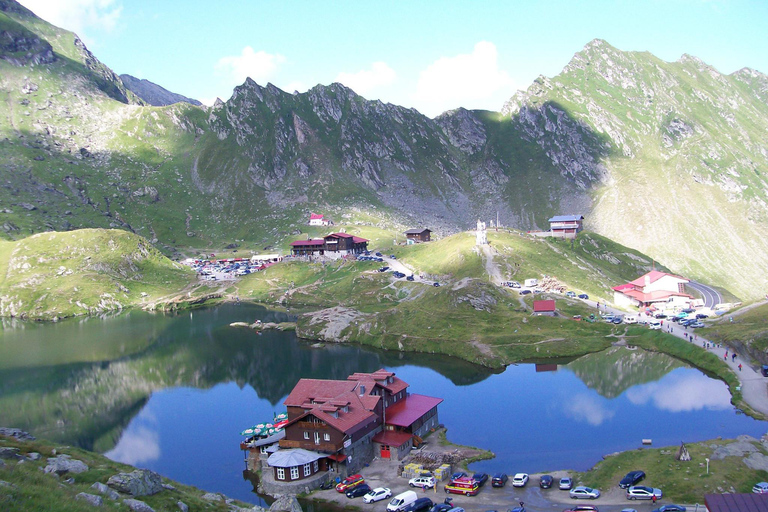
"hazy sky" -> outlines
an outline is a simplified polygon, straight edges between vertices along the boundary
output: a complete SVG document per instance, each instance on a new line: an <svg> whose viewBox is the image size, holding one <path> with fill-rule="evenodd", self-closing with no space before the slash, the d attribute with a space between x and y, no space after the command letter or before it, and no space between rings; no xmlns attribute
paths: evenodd
<svg viewBox="0 0 768 512"><path fill-rule="evenodd" d="M249 76L262 86L270 82L288 92L303 91L319 83L341 82L365 97L412 107L430 116L458 106L496 110L518 89L525 89L537 75L555 76L591 39L600 38L622 50L648 51L667 61L677 60L684 52L698 57L726 74L746 66L768 73L768 0L553 0L549 1L485 0L406 1L176 0L20 0L23 4L46 20L77 33L100 60L119 74L126 73L160 84L166 89L210 103L217 97L227 100L235 87Z"/></svg>

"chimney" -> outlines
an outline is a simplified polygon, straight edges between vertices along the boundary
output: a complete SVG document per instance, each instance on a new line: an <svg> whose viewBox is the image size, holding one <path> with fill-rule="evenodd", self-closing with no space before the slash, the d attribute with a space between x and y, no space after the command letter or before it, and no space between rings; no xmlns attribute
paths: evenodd
<svg viewBox="0 0 768 512"><path fill-rule="evenodd" d="M651 283L650 278L650 277L647 273L644 280L645 286L645 287L650 286Z"/></svg>

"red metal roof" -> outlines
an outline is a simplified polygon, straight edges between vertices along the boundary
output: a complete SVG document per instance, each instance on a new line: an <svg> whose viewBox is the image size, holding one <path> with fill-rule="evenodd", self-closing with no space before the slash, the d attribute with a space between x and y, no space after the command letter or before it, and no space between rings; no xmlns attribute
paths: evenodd
<svg viewBox="0 0 768 512"><path fill-rule="evenodd" d="M400 447L409 441L414 435L403 432L391 431L385 430L376 434L373 438L373 442L391 446Z"/></svg>
<svg viewBox="0 0 768 512"><path fill-rule="evenodd" d="M652 283L662 278L662 277L669 276L683 281L688 282L688 279L675 275L658 271L657 270L653 270L634 280L629 283L640 287L645 287L646 285L645 280L647 276L649 279L649 283Z"/></svg>
<svg viewBox="0 0 768 512"><path fill-rule="evenodd" d="M311 213L310 216L310 220L321 219L325 216L323 214L319 214Z"/></svg>
<svg viewBox="0 0 768 512"><path fill-rule="evenodd" d="M711 512L768 512L768 494L746 493L735 493L731 494L706 494L704 497L706 508Z"/></svg>
<svg viewBox="0 0 768 512"><path fill-rule="evenodd" d="M295 247L298 246L321 246L325 243L324 239L312 239L308 240L301 240L295 241L290 243L290 245Z"/></svg>
<svg viewBox="0 0 768 512"><path fill-rule="evenodd" d="M385 424L403 427L409 427L416 421L427 413L433 408L443 402L443 399L417 394L410 394L407 398L392 405L386 408Z"/></svg>
<svg viewBox="0 0 768 512"><path fill-rule="evenodd" d="M556 309L555 300L534 300L533 304L534 312L554 312Z"/></svg>

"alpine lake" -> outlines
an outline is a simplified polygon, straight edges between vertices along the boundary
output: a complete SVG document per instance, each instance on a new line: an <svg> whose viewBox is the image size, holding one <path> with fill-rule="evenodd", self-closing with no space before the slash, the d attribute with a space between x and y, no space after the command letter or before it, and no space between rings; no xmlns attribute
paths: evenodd
<svg viewBox="0 0 768 512"><path fill-rule="evenodd" d="M293 332L268 331L261 334L246 328L229 327L231 322L277 322L289 320L289 315L246 304L230 304L166 315L136 311L103 317L89 317L50 324L3 320L0 341L0 426L18 427L40 437L100 452L115 460L153 470L178 481L255 504L265 504L246 475L240 432L285 410L282 402L300 378L345 379L349 374L387 368L411 385L408 391L444 398L438 409L440 422L447 427L450 442L492 450L497 457L472 464L472 471L533 473L561 469L587 470L606 454L640 447L643 439L651 439L655 447L749 434L760 438L768 424L743 415L731 405L727 385L667 355L617 347L569 361L513 365L499 372L446 356L380 351L352 344L325 344L320 347L298 340Z"/></svg>

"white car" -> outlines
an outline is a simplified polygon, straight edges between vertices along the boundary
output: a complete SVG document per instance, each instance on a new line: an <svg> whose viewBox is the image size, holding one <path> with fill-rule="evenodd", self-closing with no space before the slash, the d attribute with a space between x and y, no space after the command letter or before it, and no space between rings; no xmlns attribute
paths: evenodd
<svg viewBox="0 0 768 512"><path fill-rule="evenodd" d="M648 324L649 328L649 329L656 330L660 330L661 328L661 323L658 321L653 321Z"/></svg>
<svg viewBox="0 0 768 512"><path fill-rule="evenodd" d="M420 477L413 478L409 480L409 486L412 487L426 488L430 489L436 486L436 479L431 476L422 476Z"/></svg>
<svg viewBox="0 0 768 512"><path fill-rule="evenodd" d="M382 500L391 497L391 490L388 488L376 488L373 489L363 496L363 501L366 503L370 503Z"/></svg>
<svg viewBox="0 0 768 512"><path fill-rule="evenodd" d="M584 486L577 486L569 491L570 498L575 499L583 498L590 499L596 499L600 497L600 490L594 489Z"/></svg>
<svg viewBox="0 0 768 512"><path fill-rule="evenodd" d="M527 484L529 479L529 475L525 473L519 473L515 474L512 480L512 485L515 487L523 487Z"/></svg>

